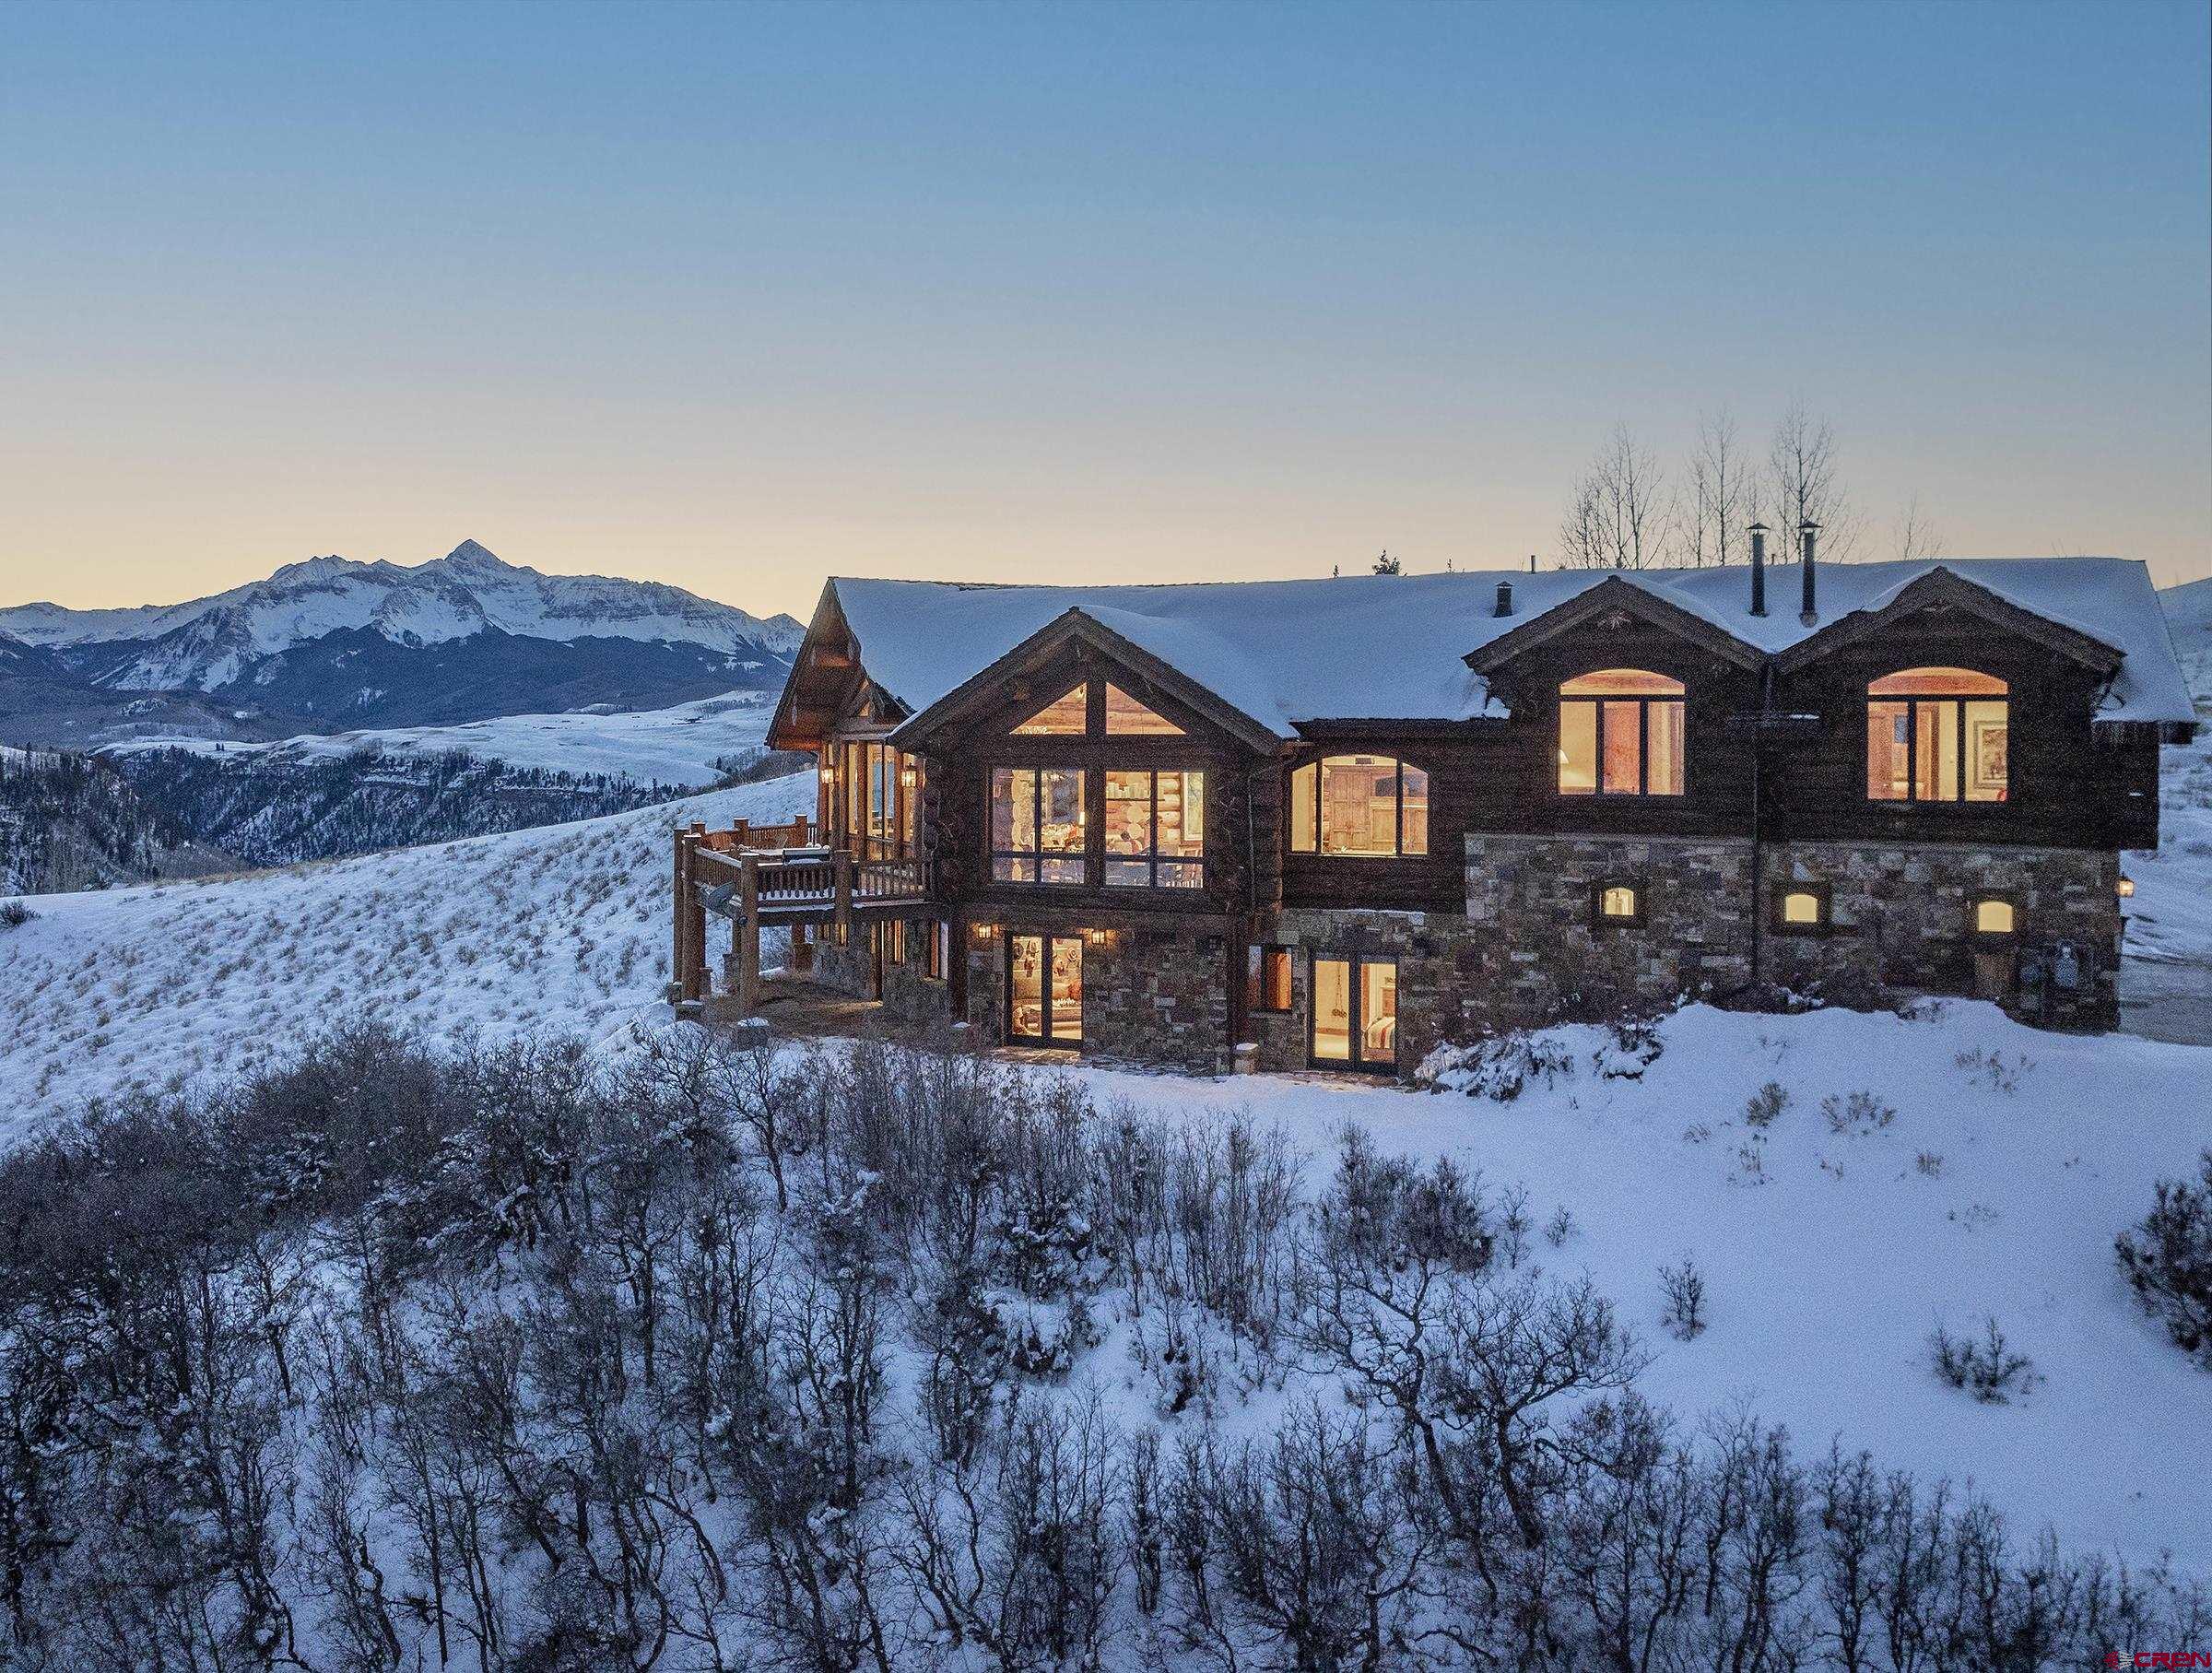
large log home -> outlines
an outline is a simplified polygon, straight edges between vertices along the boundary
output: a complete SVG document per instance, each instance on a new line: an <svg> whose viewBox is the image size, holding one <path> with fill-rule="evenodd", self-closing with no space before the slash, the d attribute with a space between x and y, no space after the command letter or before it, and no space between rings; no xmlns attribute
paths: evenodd
<svg viewBox="0 0 2212 1673"><path fill-rule="evenodd" d="M1808 527L1798 563L1690 571L1381 576L1283 583L1056 588L836 579L827 584L777 709L769 742L818 756L826 854L700 875L678 861L681 991L706 993L703 901L735 917L739 946L788 921L817 978L913 1017L948 1015L990 1040L1199 1069L1318 1067L1408 1075L1436 1043L1549 1020L1654 1011L1686 996L1770 1006L1792 995L1869 1007L1920 994L1980 995L2053 1026L2111 1027L2122 929L2120 851L2156 845L2159 741L2187 736L2194 716L2147 575L2138 563L2099 558L1818 565Z"/></svg>

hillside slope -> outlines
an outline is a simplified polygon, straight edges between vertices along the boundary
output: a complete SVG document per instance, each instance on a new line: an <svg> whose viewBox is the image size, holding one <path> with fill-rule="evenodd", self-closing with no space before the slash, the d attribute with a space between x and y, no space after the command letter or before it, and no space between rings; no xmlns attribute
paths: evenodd
<svg viewBox="0 0 2212 1673"><path fill-rule="evenodd" d="M301 1036L351 1018L373 1018L449 1040L473 1028L493 1038L554 1028L598 1037L659 1005L668 955L668 831L678 820L786 819L814 805L812 774L778 779L617 816L226 879L32 900L33 920L0 933L0 1132L90 1099L227 1075L284 1055Z"/></svg>

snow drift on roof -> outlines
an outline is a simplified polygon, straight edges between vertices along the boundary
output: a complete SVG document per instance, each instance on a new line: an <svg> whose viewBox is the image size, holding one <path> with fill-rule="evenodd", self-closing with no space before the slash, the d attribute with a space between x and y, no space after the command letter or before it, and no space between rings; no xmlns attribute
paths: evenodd
<svg viewBox="0 0 2212 1673"><path fill-rule="evenodd" d="M1780 652L1853 612L1883 608L1911 581L1943 568L2009 603L2112 646L2127 657L2098 718L2106 721L2189 721L2194 716L2152 586L2141 563L2107 557L1823 564L1818 574L1819 620L1810 630L1797 621L1797 567L1770 565L1768 617L1749 617L1747 570L1483 571L1275 582L1097 586L1018 586L837 578L831 583L870 677L917 713L1071 608L1080 609L1281 736L1293 736L1294 723L1333 719L1460 720L1504 712L1462 659L1496 638L1612 577L1638 585L1763 652ZM1498 583L1512 584L1512 615L1493 613Z"/></svg>

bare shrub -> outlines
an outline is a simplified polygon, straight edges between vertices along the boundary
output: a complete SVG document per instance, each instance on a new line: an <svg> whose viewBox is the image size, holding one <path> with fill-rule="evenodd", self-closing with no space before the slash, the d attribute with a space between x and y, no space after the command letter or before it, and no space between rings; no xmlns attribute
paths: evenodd
<svg viewBox="0 0 2212 1673"><path fill-rule="evenodd" d="M1861 1090L1843 1096L1830 1094L1824 1098L1820 1107L1831 1132L1841 1135L1865 1135L1887 1128L1895 1121L1897 1111L1870 1091Z"/></svg>
<svg viewBox="0 0 2212 1673"><path fill-rule="evenodd" d="M2142 1221L2115 1238L2115 1258L2144 1312L2163 1325L2176 1345L2212 1372L2212 1149L2200 1158L2200 1182L2193 1185L2186 1179L2156 1181L2154 1206Z"/></svg>
<svg viewBox="0 0 2212 1673"><path fill-rule="evenodd" d="M1743 1111L1743 1121L1756 1131L1761 1131L1772 1125L1792 1101L1788 1090L1778 1082L1768 1081L1747 1102Z"/></svg>
<svg viewBox="0 0 2212 1673"><path fill-rule="evenodd" d="M1661 1285L1665 1304L1662 1319L1680 1340L1688 1341L1705 1330L1704 1307L1706 1290L1704 1277L1686 1255L1677 1266L1660 1267Z"/></svg>
<svg viewBox="0 0 2212 1673"><path fill-rule="evenodd" d="M2005 1404L2014 1396L2026 1394L2038 1381L2029 1356L2013 1351L1997 1321L1991 1314L1979 1339L1953 1337L1940 1325L1930 1337L1929 1345L1936 1374L1947 1384L1971 1393L1977 1400L1991 1404Z"/></svg>

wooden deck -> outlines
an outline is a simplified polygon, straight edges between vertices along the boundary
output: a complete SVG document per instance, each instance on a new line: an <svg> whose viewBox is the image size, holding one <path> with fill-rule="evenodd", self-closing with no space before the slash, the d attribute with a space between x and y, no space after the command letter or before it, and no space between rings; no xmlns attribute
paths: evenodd
<svg viewBox="0 0 2212 1673"><path fill-rule="evenodd" d="M760 1000L759 931L764 926L830 925L841 942L855 922L925 914L932 909L930 864L926 859L867 857L823 842L812 822L802 816L787 824L757 828L741 819L726 830L709 831L700 820L674 832L674 913L672 1001L697 1002L712 996L713 985L706 952L706 921L711 914L731 922L735 969L731 994L740 1016L753 1015Z"/></svg>

